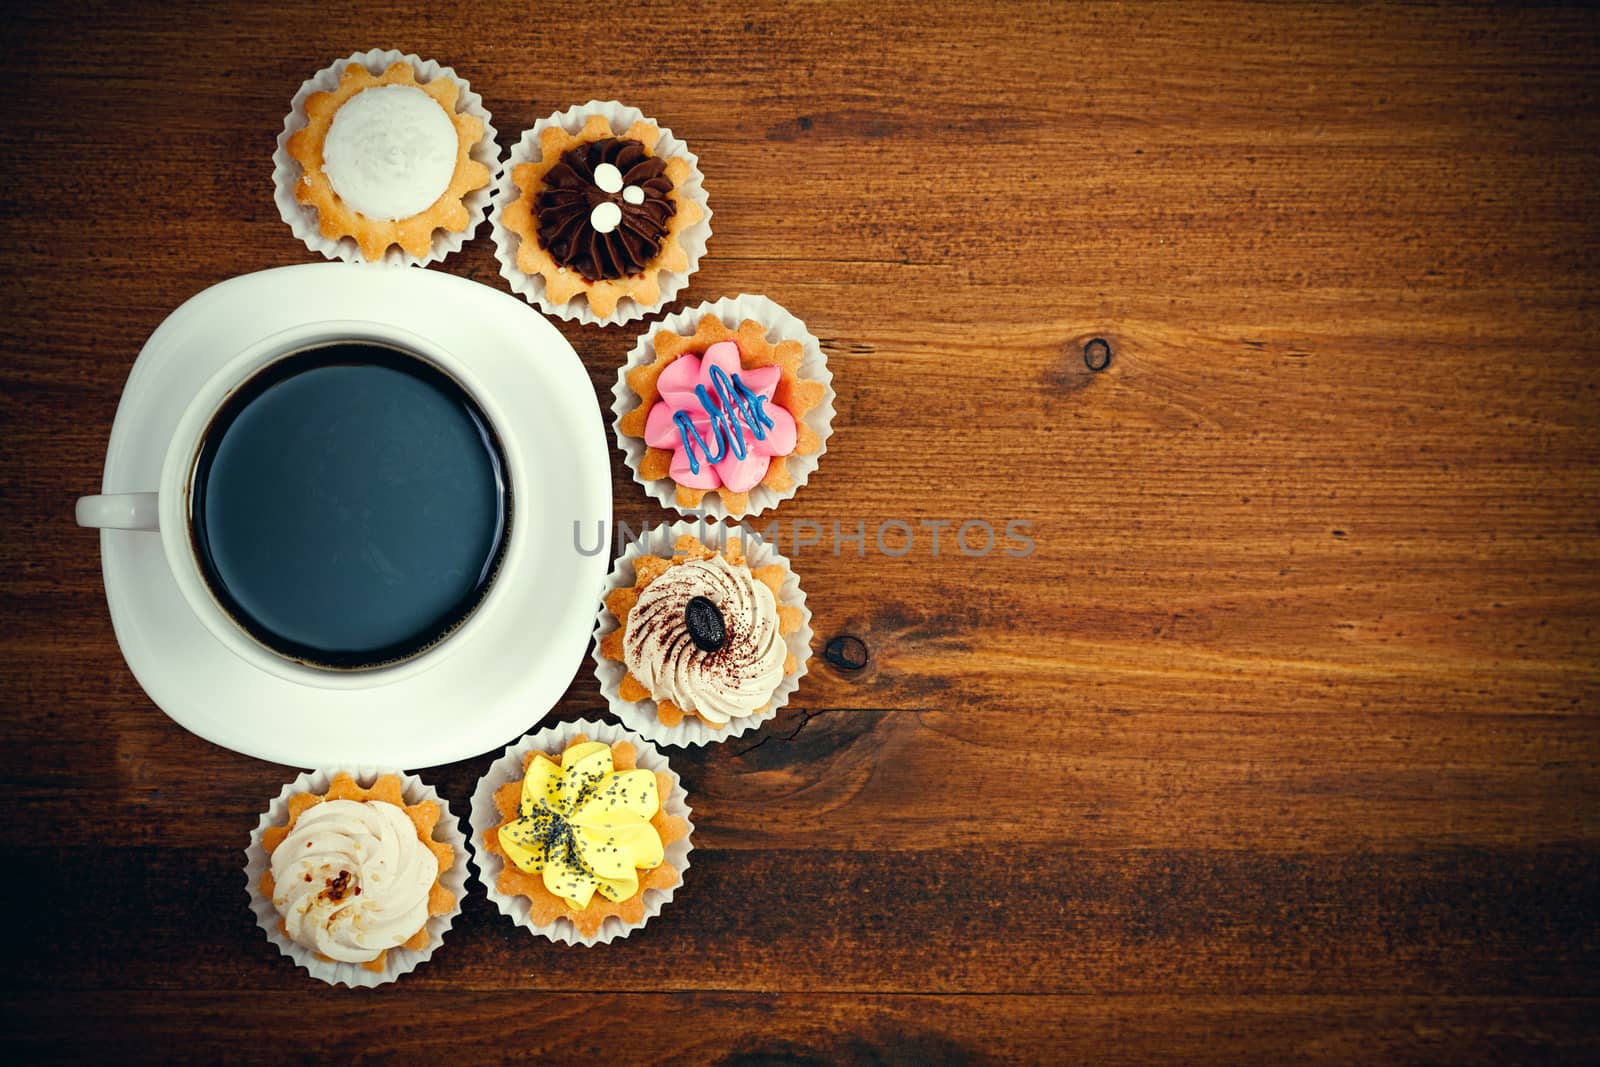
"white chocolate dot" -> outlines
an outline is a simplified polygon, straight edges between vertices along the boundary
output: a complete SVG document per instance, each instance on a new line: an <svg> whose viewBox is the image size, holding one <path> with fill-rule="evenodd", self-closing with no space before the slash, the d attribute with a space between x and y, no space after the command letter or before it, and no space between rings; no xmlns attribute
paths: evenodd
<svg viewBox="0 0 1600 1067"><path fill-rule="evenodd" d="M622 196L627 203L635 205L642 204L645 199L644 191L639 186L631 185L623 189Z"/></svg>
<svg viewBox="0 0 1600 1067"><path fill-rule="evenodd" d="M595 206L591 212L590 219L591 226L597 233L604 234L612 232L621 222L621 209L613 202L604 202Z"/></svg>
<svg viewBox="0 0 1600 1067"><path fill-rule="evenodd" d="M596 186L604 192L613 194L619 191L623 185L622 175L615 165L608 163L601 163L595 168L594 177Z"/></svg>

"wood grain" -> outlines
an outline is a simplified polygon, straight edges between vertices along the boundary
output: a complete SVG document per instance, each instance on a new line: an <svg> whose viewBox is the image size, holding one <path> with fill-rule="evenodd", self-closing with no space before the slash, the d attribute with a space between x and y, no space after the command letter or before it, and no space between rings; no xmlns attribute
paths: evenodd
<svg viewBox="0 0 1600 1067"><path fill-rule="evenodd" d="M1581 6L1145 4L636 4L570 11L522 6L39 4L1 16L21 99L0 122L0 502L0 658L6 911L16 922L0 987L7 1060L488 1057L523 1048L566 1062L606 1049L655 1062L1584 1062L1600 1058L1600 463L1599 20ZM802 578L820 636L860 635L873 658L854 674L815 661L795 704L756 736L672 757L696 808L694 867L673 905L625 945L585 952L529 940L475 894L434 961L373 997L315 987L264 942L244 906L241 849L263 805L293 772L210 747L167 721L126 671L107 618L93 539L71 525L72 497L96 488L121 385L144 337L186 297L235 273L309 260L271 204L269 155L290 96L307 74L352 49L394 44L454 65L487 100L504 146L552 110L613 95L660 118L699 153L716 215L710 249L685 298L764 292L804 318L828 351L841 413L817 476L777 513ZM634 330L562 326L605 402ZM1033 553L966 556L949 539L962 521L1025 522ZM441 269L501 287L488 240L478 239ZM660 521L618 458L613 470L619 520ZM446 797L466 798L488 758L425 770ZM604 706L586 664L553 715L571 719ZM915 535L901 558L877 550L876 531L900 521ZM1098 374L1082 358L1093 337L1114 351Z"/></svg>
<svg viewBox="0 0 1600 1067"><path fill-rule="evenodd" d="M487 1046L572 1063L618 1041L616 1018L652 1022L629 1037L632 1054L649 1061L814 1067L838 1063L1081 1061L1120 1065L1147 1062L1141 1051L1158 1046L1186 1063L1235 1065L1242 1054L1276 1062L1310 1059L1393 1063L1466 1062L1496 1063L1550 1057L1581 1058L1592 1051L1587 1002L1553 999L1530 1002L1497 998L1265 997L862 996L770 994L555 994L541 997L533 1017L525 993L489 993L472 997L473 1020ZM149 994L131 990L120 994L78 993L58 998L21 997L6 1004L67 1030L84 1018L119 1016L161 1048L184 1048L205 1061L227 1061L240 1055L236 996L203 992ZM385 1019L351 998L315 1006L328 1032L314 1048L329 1059L450 1058L461 1054L462 1033L447 1027L396 1025L395 1018L436 1019L460 1012L459 996L411 989L384 994L394 1016ZM303 993L255 993L249 1008L254 1023L279 1033L303 1026L310 996ZM102 1056L127 1057L111 1034L90 1033L77 1047ZM15 1045L21 1055L43 1059L60 1055L61 1046L30 1036Z"/></svg>

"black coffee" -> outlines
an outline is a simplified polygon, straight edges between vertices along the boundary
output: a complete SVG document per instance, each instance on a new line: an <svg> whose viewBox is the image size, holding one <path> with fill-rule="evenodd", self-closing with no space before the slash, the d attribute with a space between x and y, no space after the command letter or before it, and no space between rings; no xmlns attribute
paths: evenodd
<svg viewBox="0 0 1600 1067"><path fill-rule="evenodd" d="M433 645L460 624L480 602L498 567L508 533L511 504L503 454L486 418L463 388L433 365L397 349L366 342L344 342L302 352L273 363L237 390L215 416L196 462L190 503L193 546L212 591L231 616L260 642L286 655L320 666L353 669L400 661Z"/></svg>

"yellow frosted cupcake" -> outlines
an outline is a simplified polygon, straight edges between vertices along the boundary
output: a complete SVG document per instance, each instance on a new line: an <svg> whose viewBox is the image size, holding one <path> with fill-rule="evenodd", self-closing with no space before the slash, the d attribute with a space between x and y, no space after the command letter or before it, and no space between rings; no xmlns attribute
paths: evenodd
<svg viewBox="0 0 1600 1067"><path fill-rule="evenodd" d="M547 730L507 749L479 785L473 800L473 838L479 875L500 910L534 932L569 943L599 944L643 926L673 894L687 866L691 828L685 790L650 743L605 724L584 722Z"/></svg>

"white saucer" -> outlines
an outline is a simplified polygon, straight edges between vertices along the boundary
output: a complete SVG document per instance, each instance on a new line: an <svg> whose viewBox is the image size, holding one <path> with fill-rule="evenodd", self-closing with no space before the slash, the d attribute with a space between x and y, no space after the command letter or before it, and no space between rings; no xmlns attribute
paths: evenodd
<svg viewBox="0 0 1600 1067"><path fill-rule="evenodd" d="M232 278L199 294L172 313L148 340L129 375L112 429L102 493L152 491L159 483L164 452L181 413L200 386L230 358L253 343L297 324L326 318L386 322L420 335L465 361L506 417L500 432L523 458L530 493L516 500L515 519L527 534L526 551L507 559L464 644L418 675L372 689L344 690L302 686L253 667L213 637L181 596L155 532L102 530L103 576L115 634L132 672L151 699L174 721L207 740L254 757L311 769L371 763L407 770L451 762L502 747L538 722L563 694L587 650L595 607L610 561L606 552L584 557L574 546L574 522L582 523L583 544L593 545L597 523L611 518L611 475L606 434L591 381L574 350L552 325L520 299L455 276L418 269L314 263Z"/></svg>

